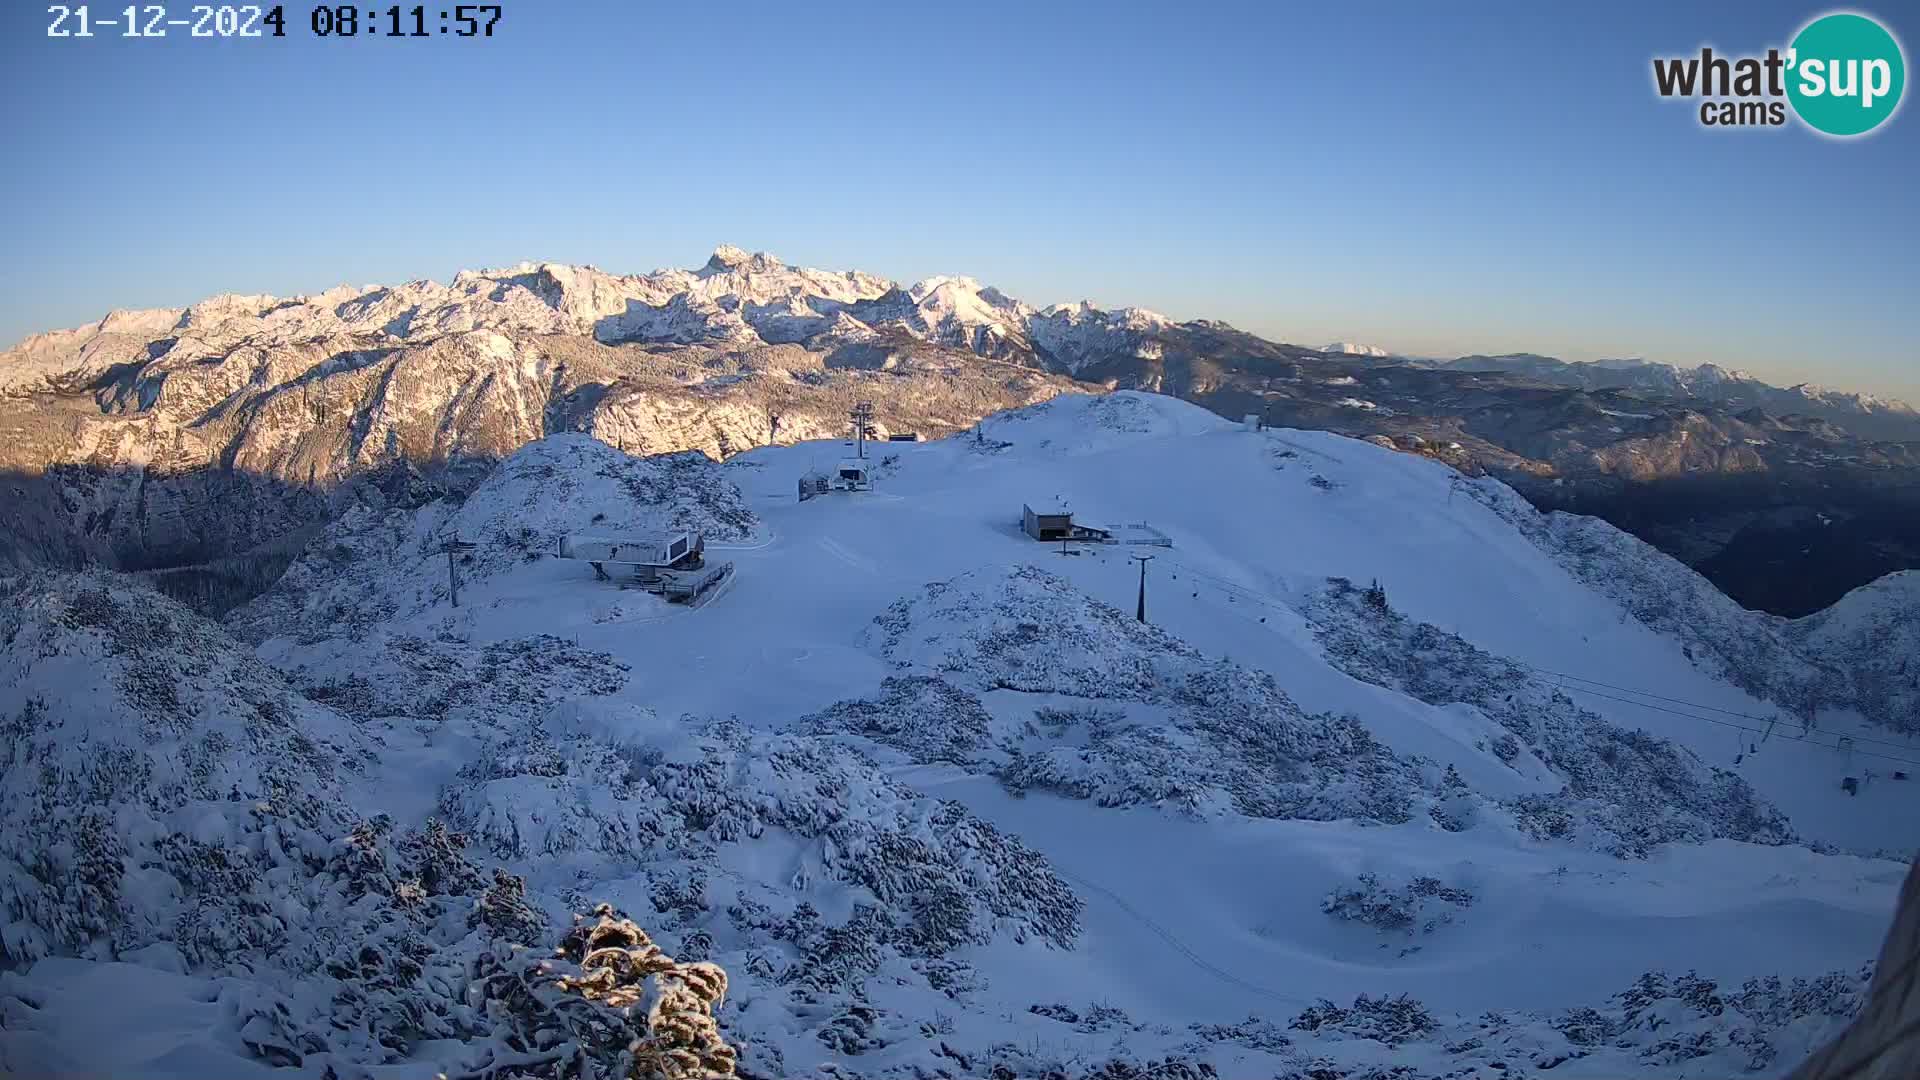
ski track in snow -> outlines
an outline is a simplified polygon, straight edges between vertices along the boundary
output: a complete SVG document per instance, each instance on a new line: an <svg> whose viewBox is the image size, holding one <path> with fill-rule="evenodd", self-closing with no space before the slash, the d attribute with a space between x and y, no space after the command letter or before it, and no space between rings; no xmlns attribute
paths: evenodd
<svg viewBox="0 0 1920 1080"><path fill-rule="evenodd" d="M1222 982L1264 998L1295 1007L1306 1004L1307 999L1250 983L1202 957L1164 926L1131 905L1119 894L1072 873L1057 871L1061 877L1082 889L1103 898L1152 933L1198 968Z"/></svg>

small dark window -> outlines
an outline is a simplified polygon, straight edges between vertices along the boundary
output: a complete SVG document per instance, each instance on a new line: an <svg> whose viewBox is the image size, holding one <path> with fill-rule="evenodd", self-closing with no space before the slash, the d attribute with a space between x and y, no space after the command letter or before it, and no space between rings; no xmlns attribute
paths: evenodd
<svg viewBox="0 0 1920 1080"><path fill-rule="evenodd" d="M685 539L675 540L670 549L670 558L677 559L685 553L688 545Z"/></svg>

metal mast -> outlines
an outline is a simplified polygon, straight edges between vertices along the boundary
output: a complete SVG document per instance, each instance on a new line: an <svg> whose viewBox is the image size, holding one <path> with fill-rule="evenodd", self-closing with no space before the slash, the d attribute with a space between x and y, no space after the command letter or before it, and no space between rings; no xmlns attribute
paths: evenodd
<svg viewBox="0 0 1920 1080"><path fill-rule="evenodd" d="M871 402L859 402L850 413L850 421L854 429L856 441L856 457L864 460L864 442L872 430L873 408Z"/></svg>
<svg viewBox="0 0 1920 1080"><path fill-rule="evenodd" d="M451 606L459 608L459 578L455 559L458 553L474 549L478 545L473 542L466 542L454 538L444 542L440 549L448 556L449 585Z"/></svg>
<svg viewBox="0 0 1920 1080"><path fill-rule="evenodd" d="M1138 599L1136 615L1137 622L1146 623L1145 588L1147 562L1154 558L1153 554L1145 555L1135 554L1130 557L1140 563L1140 575Z"/></svg>

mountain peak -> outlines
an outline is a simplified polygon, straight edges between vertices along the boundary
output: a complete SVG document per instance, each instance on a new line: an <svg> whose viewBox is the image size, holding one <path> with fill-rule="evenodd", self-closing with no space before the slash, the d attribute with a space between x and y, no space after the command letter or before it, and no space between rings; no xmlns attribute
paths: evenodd
<svg viewBox="0 0 1920 1080"><path fill-rule="evenodd" d="M765 271L779 268L783 265L778 258L766 252L750 253L744 249L730 244L722 244L715 248L704 268L707 273L724 273L744 268L751 271Z"/></svg>
<svg viewBox="0 0 1920 1080"><path fill-rule="evenodd" d="M1393 355L1386 348L1376 345L1351 342L1335 342L1326 347L1323 352L1334 354L1374 357L1386 357Z"/></svg>
<svg viewBox="0 0 1920 1080"><path fill-rule="evenodd" d="M922 280L912 285L908 291L908 295L917 302L937 293L978 293L982 290L978 282L970 277L955 275L937 275Z"/></svg>

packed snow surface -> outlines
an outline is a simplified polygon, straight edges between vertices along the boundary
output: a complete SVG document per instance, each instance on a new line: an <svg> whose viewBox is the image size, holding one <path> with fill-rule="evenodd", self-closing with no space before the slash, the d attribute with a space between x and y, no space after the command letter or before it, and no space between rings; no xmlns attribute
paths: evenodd
<svg viewBox="0 0 1920 1080"><path fill-rule="evenodd" d="M756 449L727 463L633 458L576 435L530 444L464 498L393 489L336 522L276 588L216 628L163 601L133 632L115 628L144 602L124 584L59 576L12 582L0 679L9 839L0 849L0 1070L166 1077L263 1074L270 1063L388 1078L461 1074L485 1065L493 1029L451 989L504 933L556 941L566 914L605 900L631 913L675 958L718 962L731 979L719 1022L751 1075L768 1076L1218 1076L1715 1076L1778 1073L1845 1020L1888 922L1903 866L1882 856L1920 844L1920 787L1890 776L1913 749L1856 713L1824 710L1809 725L1775 705L1691 572L1634 541L1604 542L1430 460L1316 432L1249 431L1168 397L1060 396L939 442L873 445L875 490L796 501L796 479L849 453L835 441ZM559 531L671 523L705 529L709 558L736 566L723 590L692 609L598 581L583 563L546 556ZM887 294L850 279L843 302L907 307L958 333L989 327L998 300L945 281ZM1021 532L1022 504L1064 506L1087 523L1150 525L1173 546L1040 544ZM1889 591L1815 627L1773 632L1847 640L1882 632L1900 597ZM101 851L87 823L137 822L126 851ZM457 609L444 587L450 539L469 540ZM751 255L722 251L703 275L731 274ZM142 796L143 774L186 778Z"/></svg>

